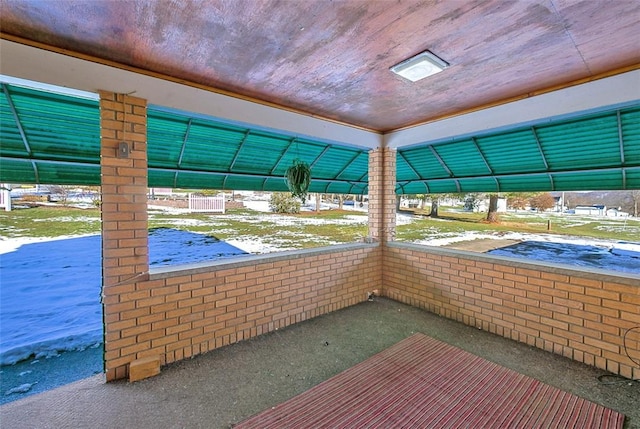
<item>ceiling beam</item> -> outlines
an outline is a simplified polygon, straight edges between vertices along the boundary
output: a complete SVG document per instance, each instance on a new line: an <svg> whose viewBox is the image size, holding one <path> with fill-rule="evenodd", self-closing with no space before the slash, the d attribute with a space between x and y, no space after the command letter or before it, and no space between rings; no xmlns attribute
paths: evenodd
<svg viewBox="0 0 640 429"><path fill-rule="evenodd" d="M310 165L311 170L315 165L330 148L332 146L327 145L324 149L315 159Z"/></svg>
<svg viewBox="0 0 640 429"><path fill-rule="evenodd" d="M250 178L269 179L282 179L282 176L274 176L258 174L244 173L219 172L217 171L203 171L197 170L183 169L178 172L186 172L195 173L207 176L207 175L212 176L233 176ZM360 185L366 185L368 182L348 180L332 179L313 178L312 181L326 183L324 182L333 183L342 183ZM166 167L148 167L148 171L157 171L172 172L176 171L175 169ZM72 163L75 165L79 165L79 163ZM93 166L95 164L88 164Z"/></svg>
<svg viewBox="0 0 640 429"><path fill-rule="evenodd" d="M183 142L180 153L177 166L180 167L182 162L183 157L191 127L192 122L192 118L189 118L187 125L187 126L183 140Z"/></svg>
<svg viewBox="0 0 640 429"><path fill-rule="evenodd" d="M34 172L34 176L36 181L36 183L40 183L39 172L35 160L31 160L31 164Z"/></svg>
<svg viewBox="0 0 640 429"><path fill-rule="evenodd" d="M282 153L275 165L270 172L272 176L292 146L297 140L297 138L293 137L290 141L288 145Z"/></svg>
<svg viewBox="0 0 640 429"><path fill-rule="evenodd" d="M482 159L490 174L494 173L492 168L490 166L484 154L478 145L476 137L472 137L472 141L481 158Z"/></svg>
<svg viewBox="0 0 640 429"><path fill-rule="evenodd" d="M404 161L408 166L413 173L419 178L417 179L422 179L422 177L413 166L405 156L403 153L399 151L398 154Z"/></svg>
<svg viewBox="0 0 640 429"><path fill-rule="evenodd" d="M549 166L540 141L536 131L535 127L531 127L531 131L533 136L536 143L546 170L549 170Z"/></svg>
<svg viewBox="0 0 640 429"><path fill-rule="evenodd" d="M442 167L443 167L450 177L454 177L454 175L448 167L444 161L436 151L434 147L430 145L429 148L432 153L436 158L439 162Z"/></svg>
<svg viewBox="0 0 640 429"><path fill-rule="evenodd" d="M33 155L32 150L16 109L9 91L8 85L2 83L1 85L11 112L20 135L27 154L30 159ZM39 183L39 172L35 160L31 160L31 165L33 170L36 183Z"/></svg>
<svg viewBox="0 0 640 429"><path fill-rule="evenodd" d="M233 173L226 171L207 171L188 169L182 169L178 170L170 167L148 167L147 171L170 172L175 173L177 178L177 174L184 172L195 173L203 175L218 176L232 176L267 179L282 179L281 176L245 173ZM61 161L59 160L35 159L2 156L0 160L7 160L34 163L40 162L51 165L56 165L74 167L93 167L99 169L100 163ZM366 186L367 182L360 180L349 180L333 179L313 178L312 181L334 183L343 183L358 186Z"/></svg>
<svg viewBox="0 0 640 429"><path fill-rule="evenodd" d="M31 158L32 152L27 137L22 125L7 85L4 83L2 83L2 89L4 93L7 100L8 105L14 119L19 132L22 139L23 144L27 153Z"/></svg>
<svg viewBox="0 0 640 429"><path fill-rule="evenodd" d="M340 177L355 161L362 153L363 152L360 152L350 159L348 163L343 167L335 177L336 178Z"/></svg>
<svg viewBox="0 0 640 429"><path fill-rule="evenodd" d="M620 155L621 165L625 165L624 143L623 133L622 128L621 113L619 109L616 113L617 113L617 121L618 133L620 149Z"/></svg>
<svg viewBox="0 0 640 429"><path fill-rule="evenodd" d="M403 180L402 182L406 184L410 183L427 182L431 183L455 180L458 189L460 189L458 182L459 181L478 179L494 179L519 177L548 176L553 187L554 186L552 176L565 175L584 173L613 172L621 172L624 174L629 171L640 172L640 166L625 166L623 167L609 167L585 169L544 172L514 173L492 175L476 176L449 178L426 179L414 180Z"/></svg>
<svg viewBox="0 0 640 429"><path fill-rule="evenodd" d="M229 166L229 171L232 171L242 149L251 131L252 130L247 130L245 133L243 138L239 144L239 145Z"/></svg>

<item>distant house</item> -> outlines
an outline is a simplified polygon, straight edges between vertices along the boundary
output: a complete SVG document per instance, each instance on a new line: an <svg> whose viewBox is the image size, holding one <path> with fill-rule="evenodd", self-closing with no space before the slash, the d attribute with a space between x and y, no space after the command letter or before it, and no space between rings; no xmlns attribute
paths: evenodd
<svg viewBox="0 0 640 429"><path fill-rule="evenodd" d="M621 211L621 208L610 208L606 210L606 216L609 217L625 217L629 216L629 214L625 212Z"/></svg>
<svg viewBox="0 0 640 429"><path fill-rule="evenodd" d="M554 197L554 205L552 209L552 211L557 212L561 212L559 213L565 212L566 208L565 203L562 196L558 196Z"/></svg>
<svg viewBox="0 0 640 429"><path fill-rule="evenodd" d="M605 216L607 209L605 205L594 205L590 206L575 206L575 214L578 215L602 216Z"/></svg>

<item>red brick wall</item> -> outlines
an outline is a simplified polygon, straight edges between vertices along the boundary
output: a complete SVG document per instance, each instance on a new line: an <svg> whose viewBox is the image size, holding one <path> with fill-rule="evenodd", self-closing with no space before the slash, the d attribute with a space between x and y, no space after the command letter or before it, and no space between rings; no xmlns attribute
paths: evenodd
<svg viewBox="0 0 640 429"><path fill-rule="evenodd" d="M388 242L395 240L396 208L395 178L396 174L396 150L389 148L381 148L369 151L369 159L368 178L369 182L368 189L369 200L368 215L369 237L375 241Z"/></svg>
<svg viewBox="0 0 640 429"><path fill-rule="evenodd" d="M147 195L146 101L138 98L104 91L100 91L102 203L101 207L102 229L102 288L103 316L105 328L105 367L108 381L123 375L122 371L116 372L110 358L119 352L122 344L114 341L115 337L111 331L112 327L120 325L131 314L138 310L127 301L137 294L131 287L131 281L148 277L148 260ZM118 147L121 142L127 143L131 149L128 157L118 157Z"/></svg>
<svg viewBox="0 0 640 429"><path fill-rule="evenodd" d="M381 283L381 252L378 244L352 244L262 256L256 256L230 262L217 262L192 268L155 270L146 281L133 282L105 290L106 345L107 380L128 377L128 364L136 359L159 355L162 365L199 354L367 300L367 292Z"/></svg>
<svg viewBox="0 0 640 429"><path fill-rule="evenodd" d="M623 335L630 328L640 325L640 280L637 276L611 275L596 271L574 270L546 265L515 261L478 254L406 244L391 243L384 249L383 292L385 296L505 337L531 345L630 378L640 378L640 370L625 354ZM636 329L627 335L627 350L636 360L640 360L640 336Z"/></svg>
<svg viewBox="0 0 640 429"><path fill-rule="evenodd" d="M126 95L100 91L102 200L101 207L102 228L103 284L106 288L148 271L147 190L146 100ZM130 146L130 155L126 158L117 157L118 146L122 141Z"/></svg>
<svg viewBox="0 0 640 429"><path fill-rule="evenodd" d="M379 285L381 277L381 250L378 244L354 244L252 257L244 259L149 272L148 257L146 120L146 100L100 90L103 260L103 300L105 339L105 368L107 381L128 377L128 365L135 360L147 357L159 357L161 364L166 364L264 333L366 300L367 294ZM126 142L132 150L128 157L118 157L118 144Z"/></svg>
<svg viewBox="0 0 640 429"><path fill-rule="evenodd" d="M629 377L640 378L640 372L625 355L622 337L627 329L640 325L639 279L514 261L477 254L395 243L395 150L379 149L370 152L369 179L370 204L369 225L371 237L383 244L354 244L293 252L149 272L147 218L146 102L140 98L100 91L103 259L103 297L105 332L105 366L107 381L128 377L128 364L137 359L158 356L163 365L364 301L369 291L382 288L386 296L506 337ZM638 330L628 336L627 349L633 358L640 359ZM129 143L132 151L128 158L117 158L119 142Z"/></svg>

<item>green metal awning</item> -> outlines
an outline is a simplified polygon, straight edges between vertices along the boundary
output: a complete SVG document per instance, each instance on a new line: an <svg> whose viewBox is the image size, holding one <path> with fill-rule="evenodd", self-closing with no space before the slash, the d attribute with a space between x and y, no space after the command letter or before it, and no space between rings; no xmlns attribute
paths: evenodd
<svg viewBox="0 0 640 429"><path fill-rule="evenodd" d="M502 192L537 191L608 190L640 189L640 105L636 105L569 119L558 120L541 124L482 134L446 141L424 144L397 150L397 193L419 193Z"/></svg>
<svg viewBox="0 0 640 429"><path fill-rule="evenodd" d="M169 112L151 105L148 109L148 124L147 128L148 150L149 186L156 187L282 191L288 190L283 178L287 169L297 157L312 167L312 179L310 192L333 193L367 193L368 150L342 146L227 124L209 119L194 117L186 113Z"/></svg>
<svg viewBox="0 0 640 429"><path fill-rule="evenodd" d="M397 193L509 192L528 191L611 190L640 189L640 102L634 105L570 118L547 120L542 123L400 148L397 153ZM149 186L200 189L287 191L283 173L296 157L312 165L311 192L332 193L368 193L368 149L346 146L223 122L210 118L150 105L147 112ZM0 95L0 182L11 183L100 185L100 137L99 104L97 100L2 83Z"/></svg>
<svg viewBox="0 0 640 429"><path fill-rule="evenodd" d="M297 157L312 166L312 180L310 192L359 194L367 192L368 153L366 149L349 147L229 124L207 118L196 117L187 113L169 111L157 106L148 106L147 141L149 178L148 187L282 191L287 190L283 177L286 170ZM58 94L3 83L0 98L0 182L13 183L100 185L100 137L99 104L97 100Z"/></svg>
<svg viewBox="0 0 640 429"><path fill-rule="evenodd" d="M100 127L98 102L93 100L28 89L3 83L0 95L0 181L7 183L82 184L96 185L100 183Z"/></svg>

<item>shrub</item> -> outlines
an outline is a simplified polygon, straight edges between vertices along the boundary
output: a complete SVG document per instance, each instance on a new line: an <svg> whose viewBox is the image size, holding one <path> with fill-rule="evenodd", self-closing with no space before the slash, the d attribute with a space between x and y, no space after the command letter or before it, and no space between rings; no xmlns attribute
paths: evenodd
<svg viewBox="0 0 640 429"><path fill-rule="evenodd" d="M271 211L278 213L299 213L301 204L300 201L289 193L274 192L271 197L269 205Z"/></svg>

